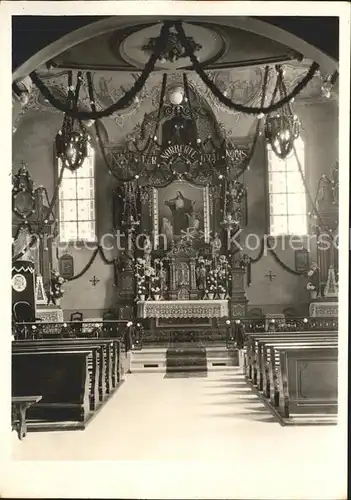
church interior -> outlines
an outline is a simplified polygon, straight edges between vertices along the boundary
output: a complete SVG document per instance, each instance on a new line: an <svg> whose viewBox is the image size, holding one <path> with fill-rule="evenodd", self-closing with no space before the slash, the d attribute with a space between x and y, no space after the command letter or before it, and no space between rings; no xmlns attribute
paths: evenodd
<svg viewBox="0 0 351 500"><path fill-rule="evenodd" d="M289 463L289 481L303 473L301 456L308 455L311 476L329 474L337 450L334 438L338 425L338 358L339 64L337 50L321 47L262 17L190 17L185 20L153 16L25 17L13 17L12 132L12 450L15 460L194 460L209 459L250 462L255 477L265 456L271 465L270 483L281 460ZM321 499L330 490L313 480ZM24 32L32 43L23 42Z"/></svg>

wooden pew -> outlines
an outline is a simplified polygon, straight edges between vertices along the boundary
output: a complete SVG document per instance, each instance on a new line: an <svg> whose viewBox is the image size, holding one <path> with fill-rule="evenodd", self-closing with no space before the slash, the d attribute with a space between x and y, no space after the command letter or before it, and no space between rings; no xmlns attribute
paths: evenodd
<svg viewBox="0 0 351 500"><path fill-rule="evenodd" d="M329 413L337 413L337 360L338 332L304 332L297 333L273 332L262 334L248 334L247 352L246 375L268 399L272 406L277 408L283 420L288 421L290 414L317 413L324 416ZM302 397L302 383L309 392ZM310 367L308 376L303 371L306 367ZM326 373L330 375L322 377Z"/></svg>
<svg viewBox="0 0 351 500"><path fill-rule="evenodd" d="M13 349L14 353L44 353L48 351L55 352L69 352L73 349L75 350L90 351L91 355L88 359L89 385L89 394L90 410L93 414L98 408L102 406L107 399L119 385L122 380L121 372L120 351L120 341L117 339L78 339L71 338L67 339L54 339L32 340L17 341L13 342Z"/></svg>
<svg viewBox="0 0 351 500"><path fill-rule="evenodd" d="M259 390L264 390L264 384L267 384L269 379L265 377L267 358L269 355L265 357L264 346L265 344L275 342L288 342L297 343L303 341L317 339L322 341L332 338L337 339L337 332L298 332L300 333L273 332L275 333L251 334L249 339L245 364L245 375L251 380L253 384L258 386Z"/></svg>
<svg viewBox="0 0 351 500"><path fill-rule="evenodd" d="M301 332L283 332L249 333L247 335L247 341L246 350L244 353L244 364L243 368L244 372L244 375L253 380L254 384L258 383L256 379L257 359L257 345L258 339L264 340L264 339L268 340L269 339L289 338L298 340L300 337L305 338L306 335L311 335L321 337L327 337L328 335L332 335L337 336L337 332L333 331L331 332L319 331L313 332L303 331Z"/></svg>
<svg viewBox="0 0 351 500"><path fill-rule="evenodd" d="M322 342L331 339L337 339L338 336L336 332L332 332L329 334L321 334L307 333L299 336L286 334L285 335L271 336L268 337L264 336L257 336L255 339L255 350L252 361L253 367L252 371L253 371L254 384L258 386L259 390L264 391L264 387L267 382L267 363L269 363L270 357L270 351L267 352L265 348L270 343L293 342L300 342L317 340Z"/></svg>
<svg viewBox="0 0 351 500"><path fill-rule="evenodd" d="M42 398L41 394L36 396L22 396L12 397L12 406L11 410L12 418L12 430L16 430L19 439L22 440L26 435L27 431L26 412L33 404L38 403Z"/></svg>
<svg viewBox="0 0 351 500"><path fill-rule="evenodd" d="M270 356L269 363L267 368L268 370L266 388L266 395L274 406L279 406L279 396L280 392L279 383L279 377L280 359L278 351L280 347L284 347L288 348L293 347L297 349L304 347L309 347L313 348L321 346L335 346L337 349L337 340L332 339L321 341L315 339L313 340L307 340L299 342L289 342L291 343L284 342L271 344L267 344L267 350L269 350Z"/></svg>
<svg viewBox="0 0 351 500"><path fill-rule="evenodd" d="M91 399L95 402L92 409L96 409L96 404L98 401L103 402L113 391L117 387L121 380L120 355L120 344L118 340L114 339L44 339L42 340L34 340L17 341L13 343L13 349L19 349L44 350L48 348L68 350L72 348L93 349L93 366L90 367L92 372L91 377L93 381L93 389ZM96 382L98 385L98 397L96 397ZM94 368L97 364L97 370Z"/></svg>
<svg viewBox="0 0 351 500"><path fill-rule="evenodd" d="M89 382L88 359L92 354L91 350L50 350L38 352L29 351L12 352L12 393L13 397L41 394L43 399L27 410L28 420L33 420L40 424L44 422L62 422L67 421L79 423L84 429L84 424L91 415L89 401Z"/></svg>
<svg viewBox="0 0 351 500"><path fill-rule="evenodd" d="M293 346L286 347L277 347L280 359L279 384L280 397L279 398L279 409L282 416L287 419L293 414L315 413L322 414L337 414L338 390L338 350L336 346L306 346L297 348Z"/></svg>
<svg viewBox="0 0 351 500"><path fill-rule="evenodd" d="M102 347L100 346L79 346L60 344L62 345L53 345L49 346L45 345L39 345L37 340L34 345L29 341L24 341L28 345L13 346L13 353L40 353L49 351L52 352L70 352L72 349L85 351L89 351L91 354L88 359L89 390L89 400L90 410L92 411L96 410L103 401L101 393L99 389L103 372L101 366L101 360L103 356Z"/></svg>

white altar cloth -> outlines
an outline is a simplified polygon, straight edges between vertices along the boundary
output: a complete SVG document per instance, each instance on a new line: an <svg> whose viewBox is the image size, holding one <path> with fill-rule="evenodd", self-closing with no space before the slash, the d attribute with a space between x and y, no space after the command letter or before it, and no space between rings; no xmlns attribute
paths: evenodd
<svg viewBox="0 0 351 500"><path fill-rule="evenodd" d="M137 301L138 313L138 317L143 318L215 318L226 317L229 313L227 300L162 300L158 301L149 300L145 301Z"/></svg>
<svg viewBox="0 0 351 500"><path fill-rule="evenodd" d="M309 313L310 317L338 317L338 302L333 301L324 301L326 302L316 300L316 301L310 303L309 309Z"/></svg>

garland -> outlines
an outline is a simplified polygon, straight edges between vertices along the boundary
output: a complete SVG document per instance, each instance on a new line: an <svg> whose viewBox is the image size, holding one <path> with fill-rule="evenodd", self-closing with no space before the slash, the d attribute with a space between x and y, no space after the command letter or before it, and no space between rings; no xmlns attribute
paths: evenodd
<svg viewBox="0 0 351 500"><path fill-rule="evenodd" d="M251 149L248 157L245 164L235 175L234 180L238 179L247 169L253 157L256 147L258 139L260 135L261 119L258 119L255 131L255 133ZM265 102L268 83L269 70L269 66L266 66L265 69L262 89L261 102L261 107L264 106L264 102Z"/></svg>
<svg viewBox="0 0 351 500"><path fill-rule="evenodd" d="M53 106L67 115L82 120L93 119L95 120L103 117L107 117L119 110L123 109L129 105L129 104L143 88L151 73L154 69L155 65L161 54L166 44L170 28L172 23L168 21L165 21L161 29L159 37L154 51L147 62L141 74L134 84L132 88L126 92L118 101L104 110L91 112L85 111L80 111L68 107L58 99L57 100L38 76L35 71L30 74L31 79L43 95L50 103Z"/></svg>
<svg viewBox="0 0 351 500"><path fill-rule="evenodd" d="M223 95L223 94L205 72L197 58L185 34L181 21L176 21L174 24L179 36L180 41L185 49L188 56L193 64L193 68L213 94L226 106L238 112L249 114L268 114L282 107L298 95L314 76L319 67L317 63L313 62L307 73L291 92L291 93L277 102L266 107L251 107L235 103L230 99Z"/></svg>
<svg viewBox="0 0 351 500"><path fill-rule="evenodd" d="M72 281L77 279L83 276L89 269L95 260L99 253L102 259L105 264L110 265L115 264L116 259L108 260L105 256L102 248L99 244L94 251L93 255L91 257L85 266L79 273L72 277L66 280L67 281Z"/></svg>
<svg viewBox="0 0 351 500"><path fill-rule="evenodd" d="M269 245L268 238L267 241L267 248L269 252L273 257L276 262L285 270L290 273L296 275L301 276L305 275L305 272L300 272L293 269L282 261L275 251ZM258 254L255 258L250 257L250 260L249 265L257 263L262 257L264 252L264 237L262 237Z"/></svg>

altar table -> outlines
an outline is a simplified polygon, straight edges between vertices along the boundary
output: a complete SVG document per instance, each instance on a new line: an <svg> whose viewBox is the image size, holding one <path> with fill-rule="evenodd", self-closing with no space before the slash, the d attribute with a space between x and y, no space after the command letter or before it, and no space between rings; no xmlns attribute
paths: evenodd
<svg viewBox="0 0 351 500"><path fill-rule="evenodd" d="M150 300L145 301L137 301L138 318L214 318L227 317L229 313L228 304L228 300L162 300L158 301Z"/></svg>

